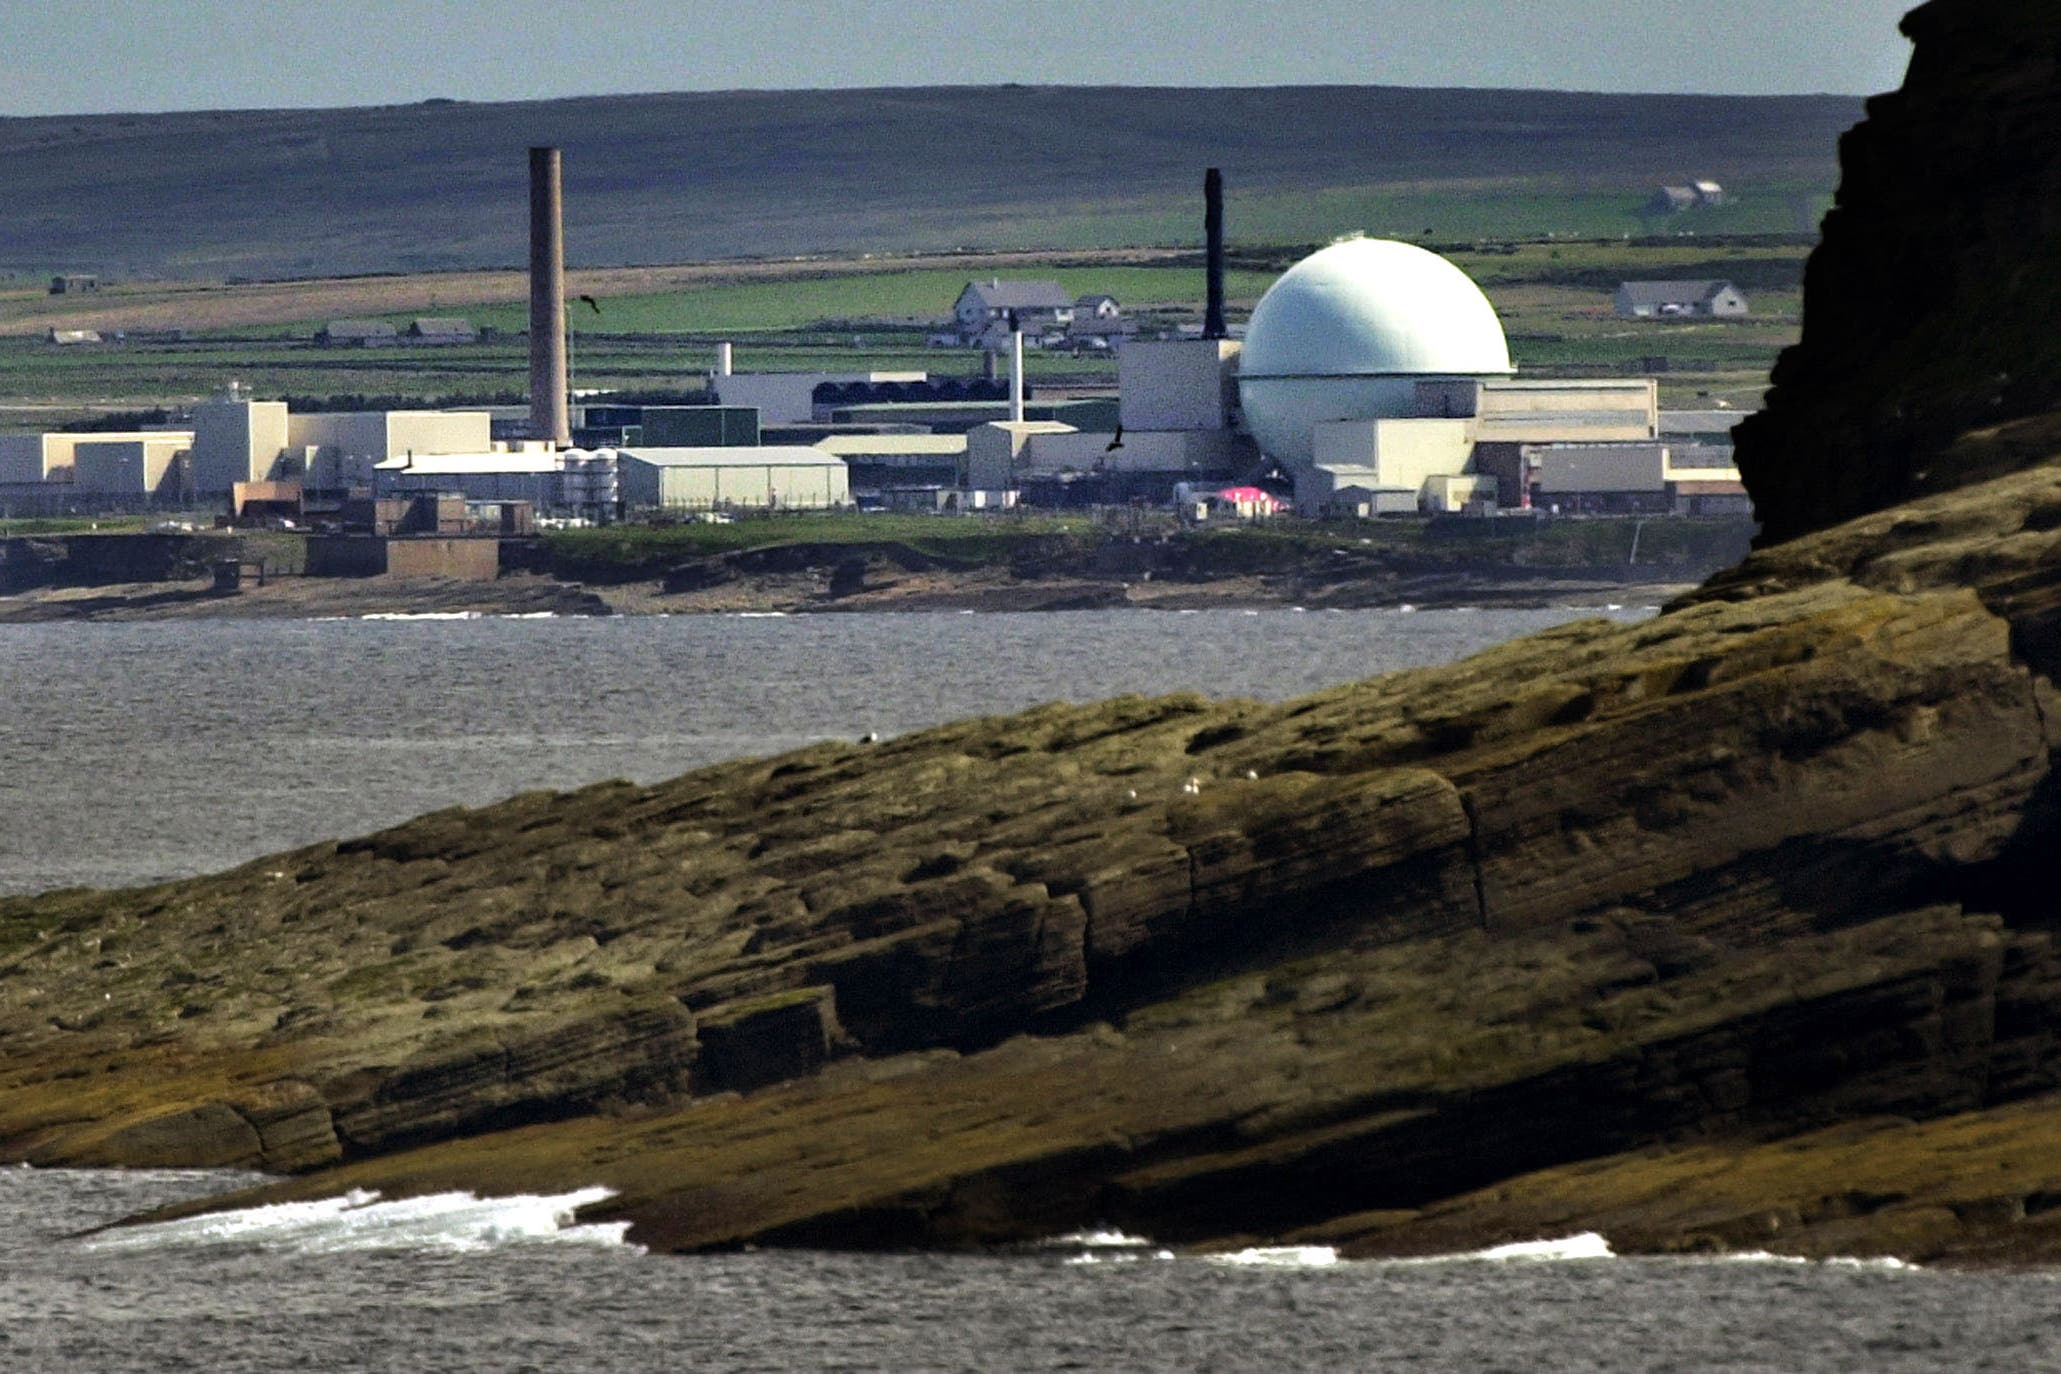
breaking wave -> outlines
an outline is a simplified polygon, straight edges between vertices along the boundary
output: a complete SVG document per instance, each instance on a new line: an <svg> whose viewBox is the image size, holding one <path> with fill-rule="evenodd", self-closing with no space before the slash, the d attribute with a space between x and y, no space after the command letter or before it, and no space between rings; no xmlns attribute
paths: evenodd
<svg viewBox="0 0 2061 1374"><path fill-rule="evenodd" d="M623 1245L629 1222L575 1223L576 1210L614 1196L612 1189L592 1187L561 1195L484 1198L460 1191L384 1202L376 1192L354 1190L335 1198L270 1205L104 1231L83 1242L90 1250L117 1251L193 1248L255 1248L311 1255L363 1250L474 1252L531 1244Z"/></svg>

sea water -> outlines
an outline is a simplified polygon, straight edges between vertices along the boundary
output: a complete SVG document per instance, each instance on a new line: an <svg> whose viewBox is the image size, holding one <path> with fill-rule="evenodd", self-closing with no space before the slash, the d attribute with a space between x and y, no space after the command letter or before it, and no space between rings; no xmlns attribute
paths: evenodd
<svg viewBox="0 0 2061 1374"><path fill-rule="evenodd" d="M645 1256L617 1227L578 1220L600 1192L570 1178L558 1196L483 1200L460 1194L396 1201L364 1193L153 1228L79 1234L143 1210L251 1182L225 1173L0 1170L0 1370L61 1371L922 1370L1907 1371L2061 1368L2061 1283L2053 1273L1963 1274L1876 1265L1614 1258L1600 1236L1555 1237L1435 1263L1360 1264L1313 1246L1182 1257L1146 1238L1089 1232L1008 1254L961 1256L760 1252L689 1258ZM701 763L1059 700L1187 689L1276 700L1380 671L1437 662L1592 611L1268 612L569 620L227 622L0 626L0 891L132 882L211 870L283 847L390 824L427 809L618 776L653 781Z"/></svg>
<svg viewBox="0 0 2061 1374"><path fill-rule="evenodd" d="M1093 1232L990 1255L850 1255L774 1251L686 1257L645 1256L615 1228L578 1224L573 1211L598 1190L484 1202L456 1194L392 1204L366 1194L147 1228L78 1234L146 1207L205 1194L248 1178L167 1171L81 1172L0 1170L0 1368L29 1371L308 1371L577 1370L622 1371L1395 1370L1423 1374L1664 1371L1890 1374L2053 1369L2061 1358L2061 1284L2052 1273L1970 1274L1877 1264L1617 1258L1598 1236L1562 1237L1437 1261L1353 1262L1319 1246L1258 1249L1218 1256L1181 1256L1141 1238Z"/></svg>

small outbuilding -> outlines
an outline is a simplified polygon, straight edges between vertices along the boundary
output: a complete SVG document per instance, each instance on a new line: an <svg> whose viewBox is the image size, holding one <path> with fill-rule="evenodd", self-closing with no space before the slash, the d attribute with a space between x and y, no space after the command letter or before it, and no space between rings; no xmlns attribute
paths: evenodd
<svg viewBox="0 0 2061 1374"><path fill-rule="evenodd" d="M370 347L393 346L399 342L399 331L390 323L381 320L346 319L331 321L315 334L317 342L325 345Z"/></svg>
<svg viewBox="0 0 2061 1374"><path fill-rule="evenodd" d="M455 317L421 317L413 320L405 331L406 337L411 343L437 344L446 345L475 343L479 332L469 320Z"/></svg>

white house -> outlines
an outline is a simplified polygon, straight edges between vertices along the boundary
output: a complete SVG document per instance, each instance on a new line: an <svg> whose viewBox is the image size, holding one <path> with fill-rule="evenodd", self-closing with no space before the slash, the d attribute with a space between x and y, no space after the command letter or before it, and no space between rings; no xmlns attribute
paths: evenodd
<svg viewBox="0 0 2061 1374"><path fill-rule="evenodd" d="M1009 317L1013 313L1024 332L1032 338L1069 327L1075 318L1075 300L1054 280L1004 280L992 278L986 282L968 282L954 305L954 320L959 337L965 344L998 347L1006 345L1010 334Z"/></svg>
<svg viewBox="0 0 2061 1374"><path fill-rule="evenodd" d="M1730 281L1701 280L1697 281L1629 281L1621 284L1615 297L1617 315L1626 318L1744 318L1750 313L1748 301Z"/></svg>

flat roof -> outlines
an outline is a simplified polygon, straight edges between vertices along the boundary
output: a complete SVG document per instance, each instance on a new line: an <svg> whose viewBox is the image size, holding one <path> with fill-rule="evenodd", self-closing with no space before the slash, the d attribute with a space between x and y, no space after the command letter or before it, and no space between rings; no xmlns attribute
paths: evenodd
<svg viewBox="0 0 2061 1374"><path fill-rule="evenodd" d="M627 447L617 450L622 460L634 460L658 467L812 467L844 466L843 459L818 447L802 445L763 446Z"/></svg>
<svg viewBox="0 0 2061 1374"><path fill-rule="evenodd" d="M954 456L965 453L967 446L965 435L831 435L818 440L813 446L839 456L890 455L927 455Z"/></svg>
<svg viewBox="0 0 2061 1374"><path fill-rule="evenodd" d="M527 475L552 474L562 471L564 467L557 452L537 452L515 453L501 452L481 454L423 454L403 455L384 460L376 465L377 471L437 475L522 474Z"/></svg>

